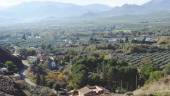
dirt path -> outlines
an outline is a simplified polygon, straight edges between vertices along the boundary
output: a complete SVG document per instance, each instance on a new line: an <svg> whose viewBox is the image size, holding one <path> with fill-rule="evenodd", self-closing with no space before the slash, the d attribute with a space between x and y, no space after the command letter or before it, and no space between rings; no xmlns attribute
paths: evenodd
<svg viewBox="0 0 170 96"><path fill-rule="evenodd" d="M38 86L36 84L29 79L27 77L28 72L28 68L24 70L23 74L25 77L25 82L33 86ZM25 66L30 67L30 65L27 60L22 60L22 62Z"/></svg>
<svg viewBox="0 0 170 96"><path fill-rule="evenodd" d="M28 68L24 70L23 74L25 77L25 82L31 85L36 87L38 85L33 82L28 78L27 77L28 72ZM25 66L30 67L30 65L27 60L22 60L22 62ZM54 89L50 89L56 94L57 93Z"/></svg>

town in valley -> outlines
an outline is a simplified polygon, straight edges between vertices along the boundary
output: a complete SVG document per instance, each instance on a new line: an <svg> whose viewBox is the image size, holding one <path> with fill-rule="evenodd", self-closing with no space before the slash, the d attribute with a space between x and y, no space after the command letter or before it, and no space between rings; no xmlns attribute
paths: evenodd
<svg viewBox="0 0 170 96"><path fill-rule="evenodd" d="M101 5L78 6L78 5L53 2L39 2L41 1L28 2L24 5L16 6L12 9L0 10L0 36L0 96L170 96L170 14L170 2L167 0L151 0L141 5L126 4L119 7L112 7Z"/></svg>

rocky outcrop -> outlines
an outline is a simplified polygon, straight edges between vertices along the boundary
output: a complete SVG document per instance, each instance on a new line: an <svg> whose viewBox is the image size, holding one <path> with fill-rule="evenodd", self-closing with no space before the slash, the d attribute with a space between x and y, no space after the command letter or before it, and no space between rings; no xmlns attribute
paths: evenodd
<svg viewBox="0 0 170 96"><path fill-rule="evenodd" d="M0 92L0 96L15 96L13 95L12 95L5 93L1 91Z"/></svg>
<svg viewBox="0 0 170 96"><path fill-rule="evenodd" d="M21 61L18 57L14 56L7 51L0 47L0 63L5 63L7 61L12 61L15 65L16 63L16 67L17 66L19 70L17 71L23 71L21 70L25 67L24 66Z"/></svg>
<svg viewBox="0 0 170 96"><path fill-rule="evenodd" d="M0 75L0 94L3 94L1 95L0 96L26 96L24 94L17 85L14 81L13 79L8 76L4 76Z"/></svg>

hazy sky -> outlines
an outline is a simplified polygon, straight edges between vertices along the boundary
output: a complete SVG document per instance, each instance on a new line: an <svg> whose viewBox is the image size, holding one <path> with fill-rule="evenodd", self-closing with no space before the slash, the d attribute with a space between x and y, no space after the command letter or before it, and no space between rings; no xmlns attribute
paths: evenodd
<svg viewBox="0 0 170 96"><path fill-rule="evenodd" d="M54 1L58 2L71 3L81 5L96 4L103 4L113 6L119 6L125 4L136 4L140 5L149 1L151 0L0 0L0 6L1 8L5 8L15 5L25 2L36 1Z"/></svg>

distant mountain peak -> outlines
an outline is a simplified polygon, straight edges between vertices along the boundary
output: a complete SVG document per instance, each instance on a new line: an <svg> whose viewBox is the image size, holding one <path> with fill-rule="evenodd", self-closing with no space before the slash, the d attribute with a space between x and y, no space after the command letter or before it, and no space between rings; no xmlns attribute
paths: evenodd
<svg viewBox="0 0 170 96"><path fill-rule="evenodd" d="M152 0L149 2L145 4L159 5L169 4L170 7L170 0Z"/></svg>
<svg viewBox="0 0 170 96"><path fill-rule="evenodd" d="M23 3L8 9L4 10L0 12L0 16L3 21L6 20L10 20L7 22L15 20L13 21L15 22L20 21L24 22L26 21L30 22L31 21L40 20L46 18L52 17L59 18L65 18L81 16L86 13L90 12L97 13L110 10L113 8L105 5L97 4L90 5L84 6L83 6L67 3L61 3L49 1L49 2L32 1L34 2L29 2ZM16 18L15 19L11 20L11 18Z"/></svg>
<svg viewBox="0 0 170 96"><path fill-rule="evenodd" d="M149 2L156 3L160 3L168 1L169 0L152 0Z"/></svg>
<svg viewBox="0 0 170 96"><path fill-rule="evenodd" d="M66 3L50 2L42 2L38 1L34 2L29 2L21 4L22 5L15 6L12 8L5 10L2 12L0 12L0 20L4 22L0 22L3 23L5 22L3 21L10 22L15 22L22 21L23 24L26 21L30 21L28 22L34 21L51 18L51 17L59 19L74 17L83 17L81 16L90 17L96 17L94 16L103 17L117 16L130 15L136 15L147 14L160 11L162 12L166 12L170 10L170 0L152 0L140 6L138 5L134 5L126 4L120 7L117 7L113 8L109 6L105 5L97 4L87 5L83 6Z"/></svg>

